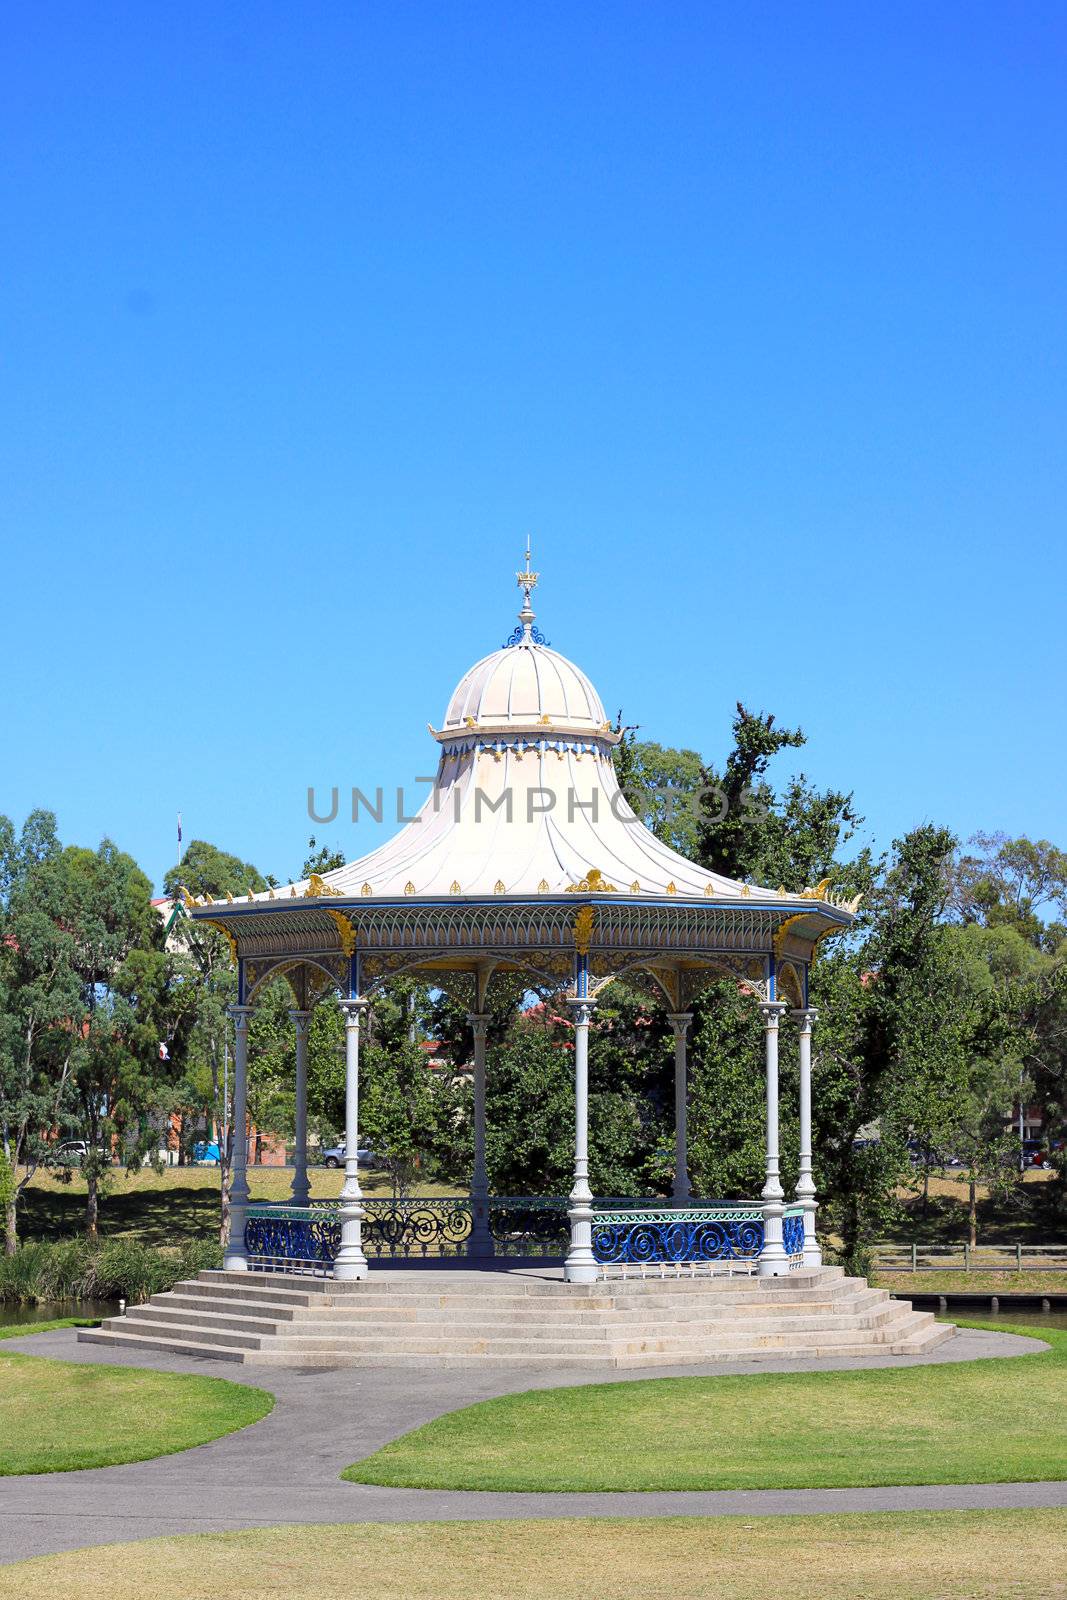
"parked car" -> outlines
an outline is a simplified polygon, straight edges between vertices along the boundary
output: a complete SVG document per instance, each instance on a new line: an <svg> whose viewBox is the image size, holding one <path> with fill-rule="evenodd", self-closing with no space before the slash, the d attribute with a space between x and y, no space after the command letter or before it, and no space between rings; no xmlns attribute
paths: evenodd
<svg viewBox="0 0 1067 1600"><path fill-rule="evenodd" d="M324 1165L329 1168L338 1168L344 1163L346 1156L346 1146L343 1142L338 1145L324 1149L322 1153L322 1160ZM369 1166L375 1165L377 1159L374 1151L369 1147L358 1147L357 1152L357 1162Z"/></svg>
<svg viewBox="0 0 1067 1600"><path fill-rule="evenodd" d="M53 1147L50 1152L50 1160L56 1164L68 1166L80 1166L88 1156L91 1147L87 1141L71 1139L62 1141ZM108 1163L112 1161L111 1151L105 1147L99 1147L98 1154L101 1160Z"/></svg>
<svg viewBox="0 0 1067 1600"><path fill-rule="evenodd" d="M221 1154L220 1147L217 1142L200 1141L193 1146L193 1162L221 1165Z"/></svg>

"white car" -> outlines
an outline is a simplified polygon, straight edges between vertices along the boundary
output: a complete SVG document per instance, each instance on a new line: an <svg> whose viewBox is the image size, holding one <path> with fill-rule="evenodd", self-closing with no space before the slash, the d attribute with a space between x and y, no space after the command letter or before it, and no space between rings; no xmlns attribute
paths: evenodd
<svg viewBox="0 0 1067 1600"><path fill-rule="evenodd" d="M323 1164L329 1168L338 1168L344 1163L346 1156L346 1146L344 1142L336 1146L330 1147L322 1151ZM357 1152L357 1163L370 1166L375 1165L376 1159L375 1152L369 1147L358 1147Z"/></svg>

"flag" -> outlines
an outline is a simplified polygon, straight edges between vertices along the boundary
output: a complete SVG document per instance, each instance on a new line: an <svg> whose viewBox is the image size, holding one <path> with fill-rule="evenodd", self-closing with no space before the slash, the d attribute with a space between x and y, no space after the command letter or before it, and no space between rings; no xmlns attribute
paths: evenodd
<svg viewBox="0 0 1067 1600"><path fill-rule="evenodd" d="M177 815L177 841L180 847L182 840L182 819L180 811Z"/></svg>
<svg viewBox="0 0 1067 1600"><path fill-rule="evenodd" d="M168 1048L165 1042L161 1041L159 1043L159 1059L165 1061L170 1059Z"/></svg>

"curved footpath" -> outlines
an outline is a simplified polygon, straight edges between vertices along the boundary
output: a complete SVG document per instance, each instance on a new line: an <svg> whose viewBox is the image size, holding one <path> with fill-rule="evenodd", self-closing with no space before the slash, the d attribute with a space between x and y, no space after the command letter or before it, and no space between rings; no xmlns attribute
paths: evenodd
<svg viewBox="0 0 1067 1600"><path fill-rule="evenodd" d="M417 1425L479 1400L530 1389L647 1379L648 1371L530 1373L522 1369L446 1370L381 1367L306 1371L271 1368L240 1376L276 1395L274 1412L258 1423L198 1448L140 1463L85 1471L0 1478L0 1561L168 1534L212 1532L291 1523L507 1519L576 1516L760 1515L823 1512L1056 1507L1067 1506L1067 1482L848 1489L577 1493L517 1493L395 1489L346 1483L338 1477L343 1468ZM907 1366L1030 1353L1045 1347L1039 1339L976 1330L962 1332L926 1356L722 1363L657 1371L655 1377ZM235 1378L233 1364L80 1345L72 1329L5 1341L4 1349L80 1362Z"/></svg>

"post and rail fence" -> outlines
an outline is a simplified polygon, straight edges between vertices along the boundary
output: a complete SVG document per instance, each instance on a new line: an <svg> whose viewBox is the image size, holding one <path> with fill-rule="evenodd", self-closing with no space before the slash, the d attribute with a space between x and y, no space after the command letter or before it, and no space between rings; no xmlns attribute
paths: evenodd
<svg viewBox="0 0 1067 1600"><path fill-rule="evenodd" d="M972 1246L967 1242L929 1245L916 1243L881 1242L871 1245L872 1267L881 1272L1006 1271L1067 1271L1067 1245L994 1244Z"/></svg>

